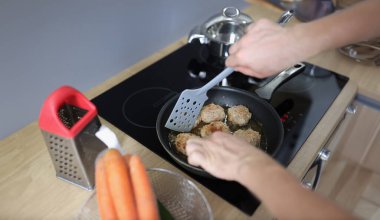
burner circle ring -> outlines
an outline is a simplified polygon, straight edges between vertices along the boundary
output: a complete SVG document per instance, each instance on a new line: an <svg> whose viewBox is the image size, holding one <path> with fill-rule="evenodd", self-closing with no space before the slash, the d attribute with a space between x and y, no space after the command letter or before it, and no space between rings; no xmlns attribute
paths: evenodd
<svg viewBox="0 0 380 220"><path fill-rule="evenodd" d="M137 91L129 95L125 100L122 105L122 112L123 116L127 121L135 126L143 128L155 128L156 119L159 112L161 108L166 102L168 100L175 95L179 94L178 93L168 88L162 87L149 87Z"/></svg>

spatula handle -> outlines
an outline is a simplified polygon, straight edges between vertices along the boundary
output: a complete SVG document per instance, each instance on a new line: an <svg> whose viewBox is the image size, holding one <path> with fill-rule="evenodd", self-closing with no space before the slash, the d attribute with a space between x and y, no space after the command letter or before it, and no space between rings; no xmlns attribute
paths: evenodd
<svg viewBox="0 0 380 220"><path fill-rule="evenodd" d="M214 78L211 80L206 84L202 87L200 88L199 93L200 94L201 94L207 91L223 80L223 79L227 77L234 72L234 69L229 67L227 68L226 68Z"/></svg>

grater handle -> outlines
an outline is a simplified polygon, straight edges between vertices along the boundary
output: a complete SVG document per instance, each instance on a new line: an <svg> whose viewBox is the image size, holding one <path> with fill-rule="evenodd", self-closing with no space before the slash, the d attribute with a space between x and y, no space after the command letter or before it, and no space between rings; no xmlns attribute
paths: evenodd
<svg viewBox="0 0 380 220"><path fill-rule="evenodd" d="M120 144L116 135L111 129L104 125L101 125L101 126L97 132L96 131L95 136L99 139L109 148L113 148L119 150L119 151L122 155L126 154L126 151L122 148L121 148Z"/></svg>
<svg viewBox="0 0 380 220"><path fill-rule="evenodd" d="M93 118L97 116L97 111L95 105L89 100L80 92L72 87L68 86L62 86L49 95L45 101L40 112L39 119L39 126L42 130L67 138L72 138L79 134L84 128ZM68 104L73 106L78 107L87 111L83 117L69 129L63 124L58 115L58 112L61 107Z"/></svg>

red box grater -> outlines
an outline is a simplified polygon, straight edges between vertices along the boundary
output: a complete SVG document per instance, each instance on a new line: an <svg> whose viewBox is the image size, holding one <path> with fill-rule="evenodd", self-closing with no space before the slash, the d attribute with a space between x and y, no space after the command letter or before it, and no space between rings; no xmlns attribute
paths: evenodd
<svg viewBox="0 0 380 220"><path fill-rule="evenodd" d="M101 124L97 115L97 110L94 104L89 101L84 95L77 90L69 86L62 86L49 95L45 101L40 112L39 121L39 126L41 130L56 171L56 176L61 179L77 185L88 190L93 190L95 183L95 161L98 154L108 147L94 135L100 129Z"/></svg>

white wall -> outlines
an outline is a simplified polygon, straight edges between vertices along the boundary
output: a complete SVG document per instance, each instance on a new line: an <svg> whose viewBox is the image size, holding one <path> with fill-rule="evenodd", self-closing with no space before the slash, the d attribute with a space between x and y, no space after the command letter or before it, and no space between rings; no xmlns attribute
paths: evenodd
<svg viewBox="0 0 380 220"><path fill-rule="evenodd" d="M108 78L156 51L161 49L184 36L196 25L200 24L226 6L234 6L242 9L247 5L244 0L195 0L189 1L167 0L150 1L146 0L0 0L0 104L0 140L21 128L27 124L38 119L39 110L46 96L55 89L64 84L71 85L81 91L86 91Z"/></svg>

